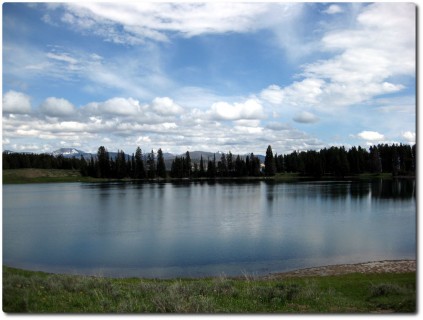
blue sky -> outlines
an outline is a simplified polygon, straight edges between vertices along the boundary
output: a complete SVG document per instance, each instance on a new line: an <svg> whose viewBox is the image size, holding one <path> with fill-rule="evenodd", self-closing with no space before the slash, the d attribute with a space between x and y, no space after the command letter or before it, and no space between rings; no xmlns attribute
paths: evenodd
<svg viewBox="0 0 423 320"><path fill-rule="evenodd" d="M179 153L200 150L240 153L252 152L263 154L269 144L278 154L301 150L320 149L331 145L366 146L381 143L414 143L416 138L416 36L415 5L408 3L241 3L237 2L213 3L102 3L70 2L61 4L47 3L3 3L3 111L2 132L3 150L50 152L61 147L73 147L94 153L101 144L113 151L120 149L131 154L138 145L145 151L161 149L166 152Z"/></svg>

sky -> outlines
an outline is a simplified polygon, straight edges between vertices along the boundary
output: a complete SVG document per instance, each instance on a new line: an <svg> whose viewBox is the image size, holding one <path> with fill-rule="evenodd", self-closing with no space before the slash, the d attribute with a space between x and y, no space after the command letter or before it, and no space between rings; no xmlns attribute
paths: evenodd
<svg viewBox="0 0 423 320"><path fill-rule="evenodd" d="M89 2L61 3L4 3L2 9L3 36L2 41L2 150L34 152L51 152L64 146L95 153L101 144L114 153L119 149L132 154L139 145L144 152L158 149L175 154L199 150L215 152L249 153L264 154L270 144L274 153L285 154L297 150L317 150L332 146L369 146L381 143L416 143L416 6L411 3L368 3L210 2L172 3L124 2L107 3Z"/></svg>

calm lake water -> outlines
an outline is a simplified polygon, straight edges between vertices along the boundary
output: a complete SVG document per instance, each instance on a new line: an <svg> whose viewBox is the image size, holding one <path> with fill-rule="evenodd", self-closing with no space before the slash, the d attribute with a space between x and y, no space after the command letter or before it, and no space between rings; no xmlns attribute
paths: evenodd
<svg viewBox="0 0 423 320"><path fill-rule="evenodd" d="M247 182L137 183L76 183L3 185L3 264L33 270L126 277L133 276L164 278L179 276L188 277L221 275L261 274L329 264L365 262L371 260L416 258L416 209L415 180L377 180L360 182L342 181L279 183L261 181Z"/></svg>

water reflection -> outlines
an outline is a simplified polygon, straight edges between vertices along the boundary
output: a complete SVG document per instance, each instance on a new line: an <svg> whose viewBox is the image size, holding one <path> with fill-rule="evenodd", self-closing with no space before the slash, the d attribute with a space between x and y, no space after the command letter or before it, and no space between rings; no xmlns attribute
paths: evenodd
<svg viewBox="0 0 423 320"><path fill-rule="evenodd" d="M381 180L377 183L373 183L371 186L372 197L376 198L389 199L404 200L416 197L415 196L415 179L396 179L394 180L385 181Z"/></svg>
<svg viewBox="0 0 423 320"><path fill-rule="evenodd" d="M93 184L7 185L3 187L3 262L7 265L34 268L47 271L70 270L81 273L94 273L105 269L111 275L167 277L225 274L240 274L241 270L249 272L283 271L288 269L325 264L356 262L381 259L414 258L416 248L416 225L415 180L392 180L366 181L311 181L291 183L279 183L272 181L208 181L165 183L126 182Z"/></svg>
<svg viewBox="0 0 423 320"><path fill-rule="evenodd" d="M283 184L288 186L291 184L292 188L288 188L295 192L295 196L301 197L305 196L310 197L344 198L350 196L354 198L365 198L369 197L376 198L391 199L402 200L400 199L408 200L416 197L416 183L415 179L392 179L388 180L380 179L374 179L370 181L366 180L360 181L309 181L297 183L289 183ZM272 200L275 193L273 190L275 186L282 184L268 181L266 183L269 191L267 194L268 199ZM301 188L297 187L301 184Z"/></svg>

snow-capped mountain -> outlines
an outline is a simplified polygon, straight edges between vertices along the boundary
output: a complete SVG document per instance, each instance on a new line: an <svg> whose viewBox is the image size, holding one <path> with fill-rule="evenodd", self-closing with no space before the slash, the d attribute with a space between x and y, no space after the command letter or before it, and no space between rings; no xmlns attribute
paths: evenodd
<svg viewBox="0 0 423 320"><path fill-rule="evenodd" d="M91 154L74 148L60 148L60 149L53 151L52 154L54 156L59 156L61 155L66 158L73 158L73 157L77 158L81 158L82 156L87 159L91 157Z"/></svg>
<svg viewBox="0 0 423 320"><path fill-rule="evenodd" d="M58 156L60 155L66 158L79 158L83 157L88 161L92 156L94 159L98 156L95 154L91 154L75 148L61 148L56 150L51 153L54 156ZM211 160L214 158L219 162L223 152L216 152L216 153L204 151L191 151L190 154L191 161L199 164L201 156L203 157L203 161L208 162L206 161ZM165 153L163 154L166 165L169 169L175 157L184 157L187 155L185 153L178 155L170 153ZM112 152L108 151L110 159L115 159L117 156L117 152ZM264 155L255 155L261 160L259 161L264 162ZM144 160L146 160L148 153L143 153ZM127 159L130 159L131 154L126 154ZM240 155L242 158L248 155ZM238 155L234 154L234 158Z"/></svg>

